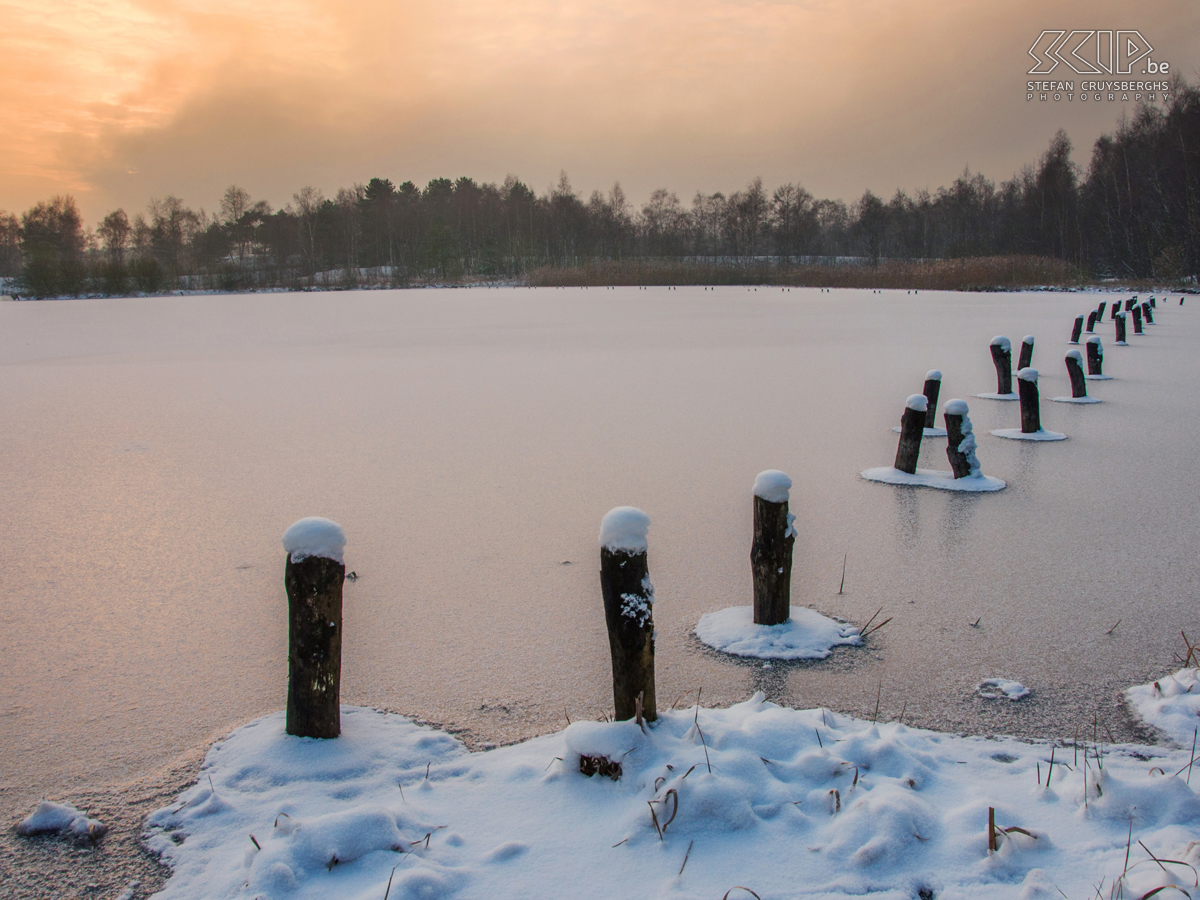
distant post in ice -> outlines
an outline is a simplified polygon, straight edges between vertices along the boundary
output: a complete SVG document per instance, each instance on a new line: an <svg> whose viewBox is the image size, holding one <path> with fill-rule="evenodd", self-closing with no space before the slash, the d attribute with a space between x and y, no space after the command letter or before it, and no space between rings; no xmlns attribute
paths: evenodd
<svg viewBox="0 0 1200 900"><path fill-rule="evenodd" d="M1153 308L1157 308L1156 297L1152 296L1149 301L1150 306Z"/></svg>
<svg viewBox="0 0 1200 900"><path fill-rule="evenodd" d="M928 405L924 427L931 429L936 427L936 410L941 386L942 374L940 370L930 370L926 375L922 394L926 397Z"/></svg>
<svg viewBox="0 0 1200 900"><path fill-rule="evenodd" d="M1139 335L1143 334L1142 313L1141 307L1135 305L1131 310L1134 328L1134 333Z"/></svg>
<svg viewBox="0 0 1200 900"><path fill-rule="evenodd" d="M1023 368L1017 374L1021 413L1021 432L1028 434L1036 433L1041 430L1040 421L1040 401L1038 389L1038 371L1031 368Z"/></svg>
<svg viewBox="0 0 1200 900"><path fill-rule="evenodd" d="M1071 337L1069 343L1077 344L1083 329L1084 321L1084 316L1078 315L1075 320L1072 329Z"/></svg>
<svg viewBox="0 0 1200 900"><path fill-rule="evenodd" d="M790 589L795 532L792 526L794 519L789 513L789 493L792 482L786 474L777 470L765 470L756 477L753 489L753 540L751 554L754 599L753 606L753 622L762 625L777 625L788 621L790 614Z"/></svg>
<svg viewBox="0 0 1200 900"><path fill-rule="evenodd" d="M991 341L990 348L997 375L997 394L1007 395L1012 393L1011 343L1006 336L996 336Z"/></svg>
<svg viewBox="0 0 1200 900"><path fill-rule="evenodd" d="M286 731L289 735L318 738L336 738L340 733L340 676L345 535L341 527L327 518L309 517L295 522L284 534L283 543L288 555L285 565L285 588L289 603L288 692L286 714Z"/></svg>
<svg viewBox="0 0 1200 900"><path fill-rule="evenodd" d="M1102 323L1104 316L1105 310L1107 305L1107 301L1102 301L1099 305L1097 309L1097 317L1096 319L1097 323Z"/></svg>
<svg viewBox="0 0 1200 900"><path fill-rule="evenodd" d="M1126 344L1126 321L1124 312L1117 315L1115 322L1115 344Z"/></svg>
<svg viewBox="0 0 1200 900"><path fill-rule="evenodd" d="M654 658L655 650L653 612L654 590L648 575L647 552L647 535L650 519L643 511L632 507L616 507L603 517L600 530L601 558L600 578L611 653L615 720L634 719L640 707L642 717L648 721L656 721Z"/></svg>
<svg viewBox="0 0 1200 900"><path fill-rule="evenodd" d="M1087 339L1086 347L1088 368L1088 374L1095 376L1102 375L1103 355L1103 350L1101 340L1099 336L1093 336Z"/></svg>
<svg viewBox="0 0 1200 900"><path fill-rule="evenodd" d="M1121 305L1119 301L1113 303L1111 307L1111 321L1116 321L1121 309Z"/></svg>
<svg viewBox="0 0 1200 900"><path fill-rule="evenodd" d="M1135 304L1137 301L1137 297L1135 297L1126 299L1124 308L1125 312L1129 312L1133 309Z"/></svg>
<svg viewBox="0 0 1200 900"><path fill-rule="evenodd" d="M1090 334L1094 333L1097 316L1097 312L1094 310L1088 314L1086 326L1086 333Z"/></svg>
<svg viewBox="0 0 1200 900"><path fill-rule="evenodd" d="M1028 335L1023 338L1017 367L1018 369L1025 368L1031 365L1034 348L1035 339L1033 335Z"/></svg>
<svg viewBox="0 0 1200 900"><path fill-rule="evenodd" d="M973 433L973 428L968 416L968 404L960 399L953 399L946 404L944 415L948 439L947 454L955 479L978 476L981 470L975 453L976 443Z"/></svg>
<svg viewBox="0 0 1200 900"><path fill-rule="evenodd" d="M1066 366L1071 383L1073 398L1081 398L1087 396L1086 382L1083 370L1082 357L1079 351L1074 349L1067 352L1065 359ZM1089 342L1088 347L1093 346Z"/></svg>
<svg viewBox="0 0 1200 900"><path fill-rule="evenodd" d="M909 474L915 474L925 425L928 402L924 395L915 394L908 397L901 421L901 431L894 468Z"/></svg>
<svg viewBox="0 0 1200 900"><path fill-rule="evenodd" d="M1144 319L1147 324L1153 324L1153 314L1152 305L1149 303L1142 303L1142 314Z"/></svg>

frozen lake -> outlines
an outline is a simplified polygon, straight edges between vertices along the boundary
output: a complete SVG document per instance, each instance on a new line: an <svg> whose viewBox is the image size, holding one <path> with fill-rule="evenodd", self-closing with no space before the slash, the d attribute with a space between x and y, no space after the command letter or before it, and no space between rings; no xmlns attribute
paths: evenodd
<svg viewBox="0 0 1200 900"><path fill-rule="evenodd" d="M475 743L514 741L611 706L608 651L597 573L599 520L613 505L634 504L650 513L660 707L701 686L706 705L742 700L758 687L782 702L871 716L879 699L880 717L946 730L1068 737L1097 721L1119 740L1139 737L1116 695L1171 668L1182 630L1200 639L1200 439L1200 324L1176 296L1129 348L1112 347L1112 324L1101 327L1110 382L1088 382L1099 406L1042 403L1042 423L1070 440L1038 446L996 439L986 431L1020 424L1017 404L973 399L996 386L987 343L993 335L1036 336L1043 399L1071 392L1062 358L1074 316L1110 296L1078 295L598 288L445 290L0 303L0 811L10 817L38 797L124 781L190 754L238 724L284 704L287 626L280 535L295 518L317 514L338 520L348 532L347 567L361 576L346 585L343 699L469 730ZM702 613L750 602L750 485L766 467L789 472L798 527L792 602L856 622L895 617L860 650L840 649L826 662L766 668L705 652L690 633ZM997 495L954 495L864 482L858 472L893 462L898 416L931 367L944 371L942 399L968 399L984 471L1010 483ZM1034 692L1020 703L978 698L974 687L987 677L1015 678ZM926 440L920 465L948 470L944 439ZM845 593L836 595L845 554Z"/></svg>

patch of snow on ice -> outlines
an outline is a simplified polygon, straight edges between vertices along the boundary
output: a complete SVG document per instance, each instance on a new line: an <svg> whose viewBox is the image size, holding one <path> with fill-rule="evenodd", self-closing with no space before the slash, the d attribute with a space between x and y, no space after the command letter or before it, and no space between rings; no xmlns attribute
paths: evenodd
<svg viewBox="0 0 1200 900"><path fill-rule="evenodd" d="M991 391L990 393L978 393L973 396L982 399L1006 401L1019 401L1019 394L1015 393L999 394Z"/></svg>
<svg viewBox="0 0 1200 900"><path fill-rule="evenodd" d="M1061 396L1063 397L1054 397L1050 399L1054 402L1081 404L1094 404L1104 402L1099 398L1089 396L1077 397Z"/></svg>
<svg viewBox="0 0 1200 900"><path fill-rule="evenodd" d="M15 829L18 835L27 836L46 833L55 833L79 842L98 841L106 832L108 827L99 821L91 818L71 804L42 800L31 814L18 823Z"/></svg>
<svg viewBox="0 0 1200 900"><path fill-rule="evenodd" d="M947 491L976 493L995 492L1003 489L1008 485L1003 480L982 474L955 479L952 472L931 470L918 468L915 474L909 474L891 466L873 468L861 472L861 477L869 481L908 487L927 487Z"/></svg>
<svg viewBox="0 0 1200 900"><path fill-rule="evenodd" d="M1066 440L1068 435L1043 429L1036 432L1027 433L1018 428L992 430L990 433L995 436L1007 439L1041 442L1050 442Z"/></svg>
<svg viewBox="0 0 1200 900"><path fill-rule="evenodd" d="M983 681L978 685L977 690L979 696L985 699L995 699L1006 698L1011 701L1019 701L1031 693L1029 689L1022 684L1018 682L1001 678L990 678Z"/></svg>
<svg viewBox="0 0 1200 900"><path fill-rule="evenodd" d="M601 546L613 552L621 551L632 554L647 552L647 535L650 522L649 516L641 510L633 507L621 506L611 510L602 518L599 540Z"/></svg>
<svg viewBox="0 0 1200 900"><path fill-rule="evenodd" d="M773 503L781 503L788 502L792 479L780 470L766 470L757 474L753 488L753 495Z"/></svg>
<svg viewBox="0 0 1200 900"><path fill-rule="evenodd" d="M1135 713L1146 723L1166 735L1178 746L1190 749L1197 729L1200 725L1200 668L1187 668L1179 670L1153 682L1129 688L1124 693L1126 701Z"/></svg>
<svg viewBox="0 0 1200 900"><path fill-rule="evenodd" d="M344 561L343 557L346 540L342 527L337 523L323 517L306 517L295 522L285 531L282 540L285 549L294 563L298 563L311 556L330 559L340 563Z"/></svg>
<svg viewBox="0 0 1200 900"><path fill-rule="evenodd" d="M822 615L806 607L791 607L789 621L774 626L758 625L753 622L753 607L741 605L702 615L695 629L696 636L705 644L717 650L741 657L789 660L826 658L836 645L861 645L858 628Z"/></svg>
<svg viewBox="0 0 1200 900"><path fill-rule="evenodd" d="M923 438L945 437L947 433L945 429L940 427L935 427L931 428L927 427L923 429ZM902 433L903 429L899 426L893 426L892 431L896 433Z"/></svg>

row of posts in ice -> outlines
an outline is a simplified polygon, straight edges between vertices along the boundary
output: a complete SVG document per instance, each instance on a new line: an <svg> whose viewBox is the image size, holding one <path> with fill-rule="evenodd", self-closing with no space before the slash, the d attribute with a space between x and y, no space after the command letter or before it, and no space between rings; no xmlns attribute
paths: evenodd
<svg viewBox="0 0 1200 900"><path fill-rule="evenodd" d="M1035 337L1027 335L1022 342L1016 373L1018 392L1014 396L1011 343L1007 337L997 336L991 340L990 350L997 376L995 399L1020 399L1021 433L1031 435L1041 432L1038 372L1031 367ZM901 421L895 468L910 475L915 474L922 439L926 430L936 428L936 410L942 373L933 369L927 374L922 394L909 396ZM1074 348L1066 353L1065 362L1072 389L1071 400L1087 402L1087 378L1103 379L1103 344L1094 329L1103 321L1108 302L1104 301L1095 309L1075 319L1069 343L1078 345L1086 327L1086 377L1084 370L1084 355ZM980 467L974 452L976 448L966 402L955 399L946 404L944 415L948 440L947 453L955 479L980 475ZM1144 334L1143 323L1153 324L1157 301L1155 297L1139 302L1136 296L1124 300L1124 310L1120 301L1112 302L1111 313L1117 346L1127 346L1127 314L1132 316L1134 335Z"/></svg>
<svg viewBox="0 0 1200 900"><path fill-rule="evenodd" d="M284 579L289 608L288 686L285 729L288 735L317 738L336 738L340 733L340 687L343 587L346 575L341 553L346 541L340 525L317 517L299 520L284 534L286 557ZM633 507L617 507L603 517L600 534L600 578L611 656L615 718L654 721L657 717L655 682L654 588L649 578L647 555L648 515ZM771 470L759 474L753 488L753 536L750 556L753 584L753 622L768 626L785 623L790 617L790 589L795 533L788 507L791 481L783 472Z"/></svg>

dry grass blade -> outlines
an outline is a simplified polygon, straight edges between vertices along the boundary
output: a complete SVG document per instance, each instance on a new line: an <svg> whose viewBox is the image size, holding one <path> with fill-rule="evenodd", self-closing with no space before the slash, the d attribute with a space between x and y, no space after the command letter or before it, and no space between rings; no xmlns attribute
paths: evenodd
<svg viewBox="0 0 1200 900"><path fill-rule="evenodd" d="M989 806L988 815L988 848L989 852L994 852L998 850L997 834L995 823L995 809Z"/></svg>
<svg viewBox="0 0 1200 900"><path fill-rule="evenodd" d="M390 893L390 889L394 875L395 870L398 866L394 866L391 871L383 900L387 900Z"/></svg>
<svg viewBox="0 0 1200 900"><path fill-rule="evenodd" d="M866 630L871 624L874 620L882 611L882 605L877 611L867 622L860 631L860 634Z"/></svg>
<svg viewBox="0 0 1200 900"><path fill-rule="evenodd" d="M839 585L838 595L842 595L843 593L846 569L846 562L849 554L844 555L842 574L840 586Z"/></svg>
<svg viewBox="0 0 1200 900"><path fill-rule="evenodd" d="M1191 900L1191 894L1183 888L1177 885L1172 884L1170 885L1164 885L1154 889L1142 895L1138 900L1147 900L1165 890L1172 889L1178 891Z"/></svg>
<svg viewBox="0 0 1200 900"><path fill-rule="evenodd" d="M643 728L643 711L644 691L640 691L636 699L635 708L635 720L639 728Z"/></svg>
<svg viewBox="0 0 1200 900"><path fill-rule="evenodd" d="M331 871L334 866L338 864L339 861L336 855L333 855L327 867L327 871Z"/></svg>
<svg viewBox="0 0 1200 900"><path fill-rule="evenodd" d="M686 866L694 841L695 840L690 840L687 850L679 871L677 874L681 876L683 871Z"/></svg>
<svg viewBox="0 0 1200 900"><path fill-rule="evenodd" d="M260 851L262 849L259 843L256 839L252 832L249 836L256 849Z"/></svg>
<svg viewBox="0 0 1200 900"><path fill-rule="evenodd" d="M1123 620L1119 619L1110 629L1105 632L1106 635L1112 635L1121 622Z"/></svg>
<svg viewBox="0 0 1200 900"><path fill-rule="evenodd" d="M659 823L657 815L653 805L654 801L647 801L652 817L652 822L661 842L663 839L662 829Z"/></svg>
<svg viewBox="0 0 1200 900"><path fill-rule="evenodd" d="M1055 760L1055 747L1052 747L1052 751L1047 774L1046 786L1050 788L1052 772Z"/></svg>
<svg viewBox="0 0 1200 900"><path fill-rule="evenodd" d="M676 699L672 704L670 708L673 710L677 708L678 703L685 697L693 691L689 690L680 695Z"/></svg>
<svg viewBox="0 0 1200 900"><path fill-rule="evenodd" d="M860 637L864 639L871 634L877 631L891 622L894 617L889 617L873 627L869 630L861 633Z"/></svg>
<svg viewBox="0 0 1200 900"><path fill-rule="evenodd" d="M565 761L560 757L554 757L548 764L544 771L548 771L548 770L553 764L553 762L558 761L560 762Z"/></svg>
<svg viewBox="0 0 1200 900"><path fill-rule="evenodd" d="M1129 857L1132 840L1132 832L1133 816L1130 817L1129 829L1127 839L1127 845L1124 863L1123 875L1127 874L1129 869Z"/></svg>
<svg viewBox="0 0 1200 900"><path fill-rule="evenodd" d="M841 798L840 791L836 789L830 789L829 795L833 802L833 814L835 815L840 812L841 806Z"/></svg>
<svg viewBox="0 0 1200 900"><path fill-rule="evenodd" d="M1200 886L1200 874L1194 866L1184 861L1165 858L1158 858L1152 853L1140 839L1139 844L1156 864L1166 872L1165 864L1184 866L1192 870L1194 882L1194 886Z"/></svg>
<svg viewBox="0 0 1200 900"><path fill-rule="evenodd" d="M762 899L755 891L743 886L735 886L727 891L721 900L727 900L732 892L736 890L743 890L750 894L758 900Z"/></svg>
<svg viewBox="0 0 1200 900"><path fill-rule="evenodd" d="M612 848L615 848L625 843L630 839L628 837L620 841L616 844L612 845Z"/></svg>
<svg viewBox="0 0 1200 900"><path fill-rule="evenodd" d="M283 817L291 817L285 812L279 813L274 821L273 827L277 828L279 819Z"/></svg>
<svg viewBox="0 0 1200 900"><path fill-rule="evenodd" d="M881 699L882 680L880 680L877 687L877 698L873 718L873 724L877 723Z"/></svg>
<svg viewBox="0 0 1200 900"><path fill-rule="evenodd" d="M662 823L661 827L664 834L668 827L677 815L679 806L678 790L672 788L668 790L662 802L665 806L667 798L672 798L673 802L673 807L670 816Z"/></svg>
<svg viewBox="0 0 1200 900"><path fill-rule="evenodd" d="M818 740L819 745L823 750L823 743L820 735L818 730L814 727L814 732Z"/></svg>
<svg viewBox="0 0 1200 900"><path fill-rule="evenodd" d="M903 725L903 722L906 711L907 705L907 701L906 698L902 706L902 710L899 717L898 721L900 725Z"/></svg>
<svg viewBox="0 0 1200 900"><path fill-rule="evenodd" d="M1195 759L1195 752L1197 740L1197 736L1200 735L1200 728L1197 728L1194 732L1193 744L1190 756L1191 756L1188 767L1188 773L1186 783L1190 785L1190 776L1192 769L1192 765Z"/></svg>

